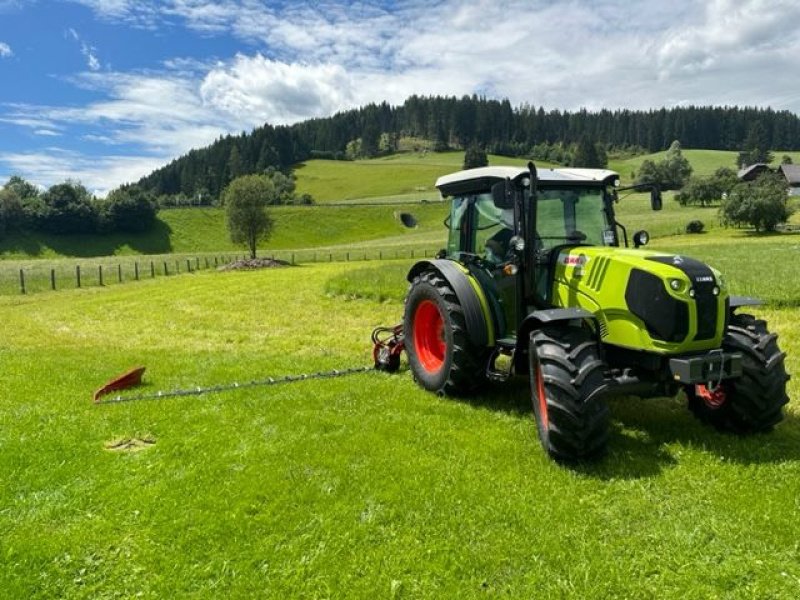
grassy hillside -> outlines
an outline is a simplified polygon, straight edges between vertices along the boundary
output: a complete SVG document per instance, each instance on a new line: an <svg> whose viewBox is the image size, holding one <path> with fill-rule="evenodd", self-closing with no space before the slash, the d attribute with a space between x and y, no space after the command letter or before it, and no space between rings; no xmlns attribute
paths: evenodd
<svg viewBox="0 0 800 600"><path fill-rule="evenodd" d="M603 461L576 469L561 468L546 458L538 443L524 380L497 387L466 401L422 392L406 371L393 376L376 373L219 394L94 406L88 398L105 379L135 364L147 365L144 392L368 364L371 327L397 322L403 310L400 301L351 300L325 294L329 282L362 265L326 264L260 272L200 273L133 285L0 299L4 325L0 378L0 508L0 588L8 598L198 597L475 598L491 595L510 597L796 598L800 592L800 522L797 518L797 482L800 476L799 378L791 380L788 419L769 435L745 438L720 434L694 421L681 398L643 402L630 398L613 401L610 452ZM760 309L779 334L791 373L800 369L799 309ZM750 255L756 264L768 264L784 249L763 245Z"/></svg>
<svg viewBox="0 0 800 600"><path fill-rule="evenodd" d="M369 160L347 161L312 160L297 166L297 193L310 193L318 203L380 198L402 195L411 200L438 200L439 195L433 184L438 177L462 169L464 153L459 151L439 153L405 153ZM527 160L488 155L490 164L527 164Z"/></svg>
<svg viewBox="0 0 800 600"><path fill-rule="evenodd" d="M224 210L217 208L186 208L160 211L155 229L142 234L116 235L109 236L79 235L72 236L13 234L0 241L0 256L7 259L74 257L115 255L182 253L200 253L242 250L230 242L225 222ZM442 222L448 211L447 205L437 202L427 204L364 206L275 207L269 210L275 221L274 236L262 246L266 249L277 249L338 246L389 238L399 240L443 232ZM408 213L415 217L418 226L410 229L404 226L400 219L400 213Z"/></svg>

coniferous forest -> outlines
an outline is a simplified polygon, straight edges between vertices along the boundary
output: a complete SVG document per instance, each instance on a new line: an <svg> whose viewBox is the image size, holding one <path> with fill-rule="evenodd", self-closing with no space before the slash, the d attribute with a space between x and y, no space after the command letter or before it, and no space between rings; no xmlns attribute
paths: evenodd
<svg viewBox="0 0 800 600"><path fill-rule="evenodd" d="M684 148L739 150L756 127L769 148L784 150L800 150L800 117L788 111L777 111L771 108L694 106L654 109L643 111L624 110L576 111L547 110L529 105L513 107L508 100L495 100L477 96L451 97L429 97L411 96L400 107L381 103L287 126L264 125L246 134L223 136L207 147L193 150L140 180L139 185L158 195L183 195L201 200L216 198L230 181L240 175L264 171L270 167L286 170L296 163L313 158L339 159L368 158L396 151L400 139L406 137L428 140L435 151L477 144L490 153L511 156L533 156L537 145L571 145L587 138L613 149L635 148L647 153L667 149L673 140L679 140Z"/></svg>

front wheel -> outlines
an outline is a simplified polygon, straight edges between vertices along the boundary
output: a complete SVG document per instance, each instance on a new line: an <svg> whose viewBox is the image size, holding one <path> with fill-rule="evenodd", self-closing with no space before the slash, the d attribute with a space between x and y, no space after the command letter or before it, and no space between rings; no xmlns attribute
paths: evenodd
<svg viewBox="0 0 800 600"><path fill-rule="evenodd" d="M596 458L604 453L608 439L608 406L603 396L605 364L601 359L598 345L588 330L580 328L549 325L531 333L529 344L530 383L533 406L539 437L543 447L550 456L558 460L571 461Z"/></svg>
<svg viewBox="0 0 800 600"><path fill-rule="evenodd" d="M486 348L475 346L469 338L463 309L452 287L437 271L426 271L414 278L406 298L403 330L410 369L417 382L427 390L450 394L465 394L473 391L485 381L485 370L488 357Z"/></svg>
<svg viewBox="0 0 800 600"><path fill-rule="evenodd" d="M785 370L784 361L785 355L778 347L776 334L768 332L765 321L746 314L733 316L723 341L723 350L742 353L742 376L736 379L725 380L712 390L707 385L687 386L686 391L690 411L701 421L709 424L720 430L744 434L768 431L783 419L783 407L788 401L785 385L789 378Z"/></svg>

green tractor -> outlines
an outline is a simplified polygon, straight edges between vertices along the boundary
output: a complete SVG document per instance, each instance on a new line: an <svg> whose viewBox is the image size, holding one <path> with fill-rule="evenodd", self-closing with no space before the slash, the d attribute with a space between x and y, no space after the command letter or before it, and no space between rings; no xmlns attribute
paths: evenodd
<svg viewBox="0 0 800 600"><path fill-rule="evenodd" d="M556 460L571 461L598 457L608 445L609 396L662 397L685 391L692 414L718 429L744 434L771 430L783 417L783 406L787 403L785 357L764 321L736 310L761 303L754 298L730 296L719 271L688 257L640 249L649 240L645 231L634 233L630 249L627 231L615 218L614 206L622 190L617 172L593 169L536 169L532 162L527 167L489 167L466 170L439 178L436 185L443 196L451 198L448 245L434 259L417 262L409 272L402 335L413 377L425 390L455 395L473 392L488 380L504 381L515 373L527 374L539 437L546 452ZM661 194L655 185L650 189L652 209L661 209Z"/></svg>

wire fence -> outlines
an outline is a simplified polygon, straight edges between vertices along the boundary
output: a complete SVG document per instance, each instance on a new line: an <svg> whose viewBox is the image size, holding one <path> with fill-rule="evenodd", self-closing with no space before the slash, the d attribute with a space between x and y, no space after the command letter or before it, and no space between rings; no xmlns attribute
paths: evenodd
<svg viewBox="0 0 800 600"><path fill-rule="evenodd" d="M242 254L224 253L220 254L131 256L92 258L80 260L60 259L56 260L0 261L0 295L29 294L70 289L98 287L218 269L235 261L249 257ZM289 250L260 253L260 258L272 258L294 264L329 262L349 262L432 257L436 251L428 247L385 247L379 248L324 249Z"/></svg>

